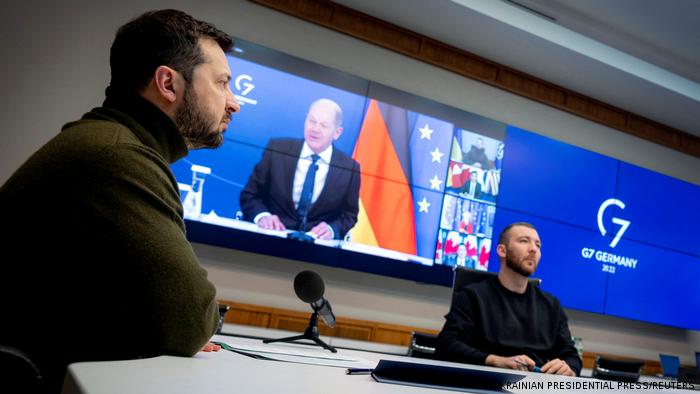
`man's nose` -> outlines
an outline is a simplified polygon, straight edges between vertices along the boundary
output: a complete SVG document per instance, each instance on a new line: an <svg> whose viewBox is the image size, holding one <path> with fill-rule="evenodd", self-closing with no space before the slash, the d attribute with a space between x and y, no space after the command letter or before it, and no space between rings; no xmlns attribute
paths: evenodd
<svg viewBox="0 0 700 394"><path fill-rule="evenodd" d="M537 250L537 246L534 242L530 242L529 245L529 251L532 252L536 252Z"/></svg>
<svg viewBox="0 0 700 394"><path fill-rule="evenodd" d="M236 113L240 111L240 106L235 96L231 91L229 88L228 96L226 102L226 111L230 114Z"/></svg>

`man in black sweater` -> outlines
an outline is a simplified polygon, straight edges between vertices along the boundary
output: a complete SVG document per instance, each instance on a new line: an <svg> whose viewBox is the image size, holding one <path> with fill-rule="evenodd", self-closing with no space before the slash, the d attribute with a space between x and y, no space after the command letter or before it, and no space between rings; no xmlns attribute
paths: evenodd
<svg viewBox="0 0 700 394"><path fill-rule="evenodd" d="M567 318L557 298L528 283L528 277L535 272L541 256L541 242L535 229L530 223L518 222L507 226L500 235L497 250L501 262L498 276L469 286L462 291L456 292L444 326L438 338L436 353L446 360L506 368L532 371L537 367L544 373L573 376L579 375L582 363L574 346L568 326Z"/></svg>

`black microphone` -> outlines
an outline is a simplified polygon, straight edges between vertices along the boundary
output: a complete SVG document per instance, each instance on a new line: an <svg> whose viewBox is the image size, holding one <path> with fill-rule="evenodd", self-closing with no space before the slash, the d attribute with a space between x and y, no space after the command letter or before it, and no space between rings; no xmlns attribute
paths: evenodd
<svg viewBox="0 0 700 394"><path fill-rule="evenodd" d="M294 278L294 289L297 296L303 301L309 303L312 307L329 327L334 327L336 321L329 301L324 298L325 286L323 281L319 274L312 271L302 271Z"/></svg>

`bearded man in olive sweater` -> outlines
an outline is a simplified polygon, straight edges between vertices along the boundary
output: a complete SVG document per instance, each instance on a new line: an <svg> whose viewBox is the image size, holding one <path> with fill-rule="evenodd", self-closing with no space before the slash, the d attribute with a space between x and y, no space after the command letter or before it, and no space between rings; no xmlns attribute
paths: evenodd
<svg viewBox="0 0 700 394"><path fill-rule="evenodd" d="M574 346L568 326L568 320L557 298L528 283L528 278L537 268L541 255L541 241L535 228L529 223L519 222L508 225L502 232L498 240L497 252L501 262L498 276L470 285L462 291L455 292L450 310L446 317L446 322L438 337L436 354L446 360L520 370L534 370L538 368L544 373L573 376L580 374L582 363Z"/></svg>
<svg viewBox="0 0 700 394"><path fill-rule="evenodd" d="M90 111L79 120L66 125L61 132L27 160L0 189L0 200L5 258L0 275L1 344L15 347L29 356L43 375L48 393L60 390L67 364L79 361L127 359L163 355L191 356L200 350L209 350L208 340L214 334L218 319L215 291L186 238L178 186L168 165L187 155L189 149L220 146L231 115L240 109L229 87L231 73L225 54L233 48L230 37L212 25L175 10L149 12L119 28L110 55L112 76L103 106Z"/></svg>

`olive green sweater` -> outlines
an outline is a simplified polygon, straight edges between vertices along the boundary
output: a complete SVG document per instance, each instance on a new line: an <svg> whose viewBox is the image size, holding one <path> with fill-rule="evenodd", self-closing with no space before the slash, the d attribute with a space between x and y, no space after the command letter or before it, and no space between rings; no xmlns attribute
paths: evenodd
<svg viewBox="0 0 700 394"><path fill-rule="evenodd" d="M60 388L67 364L78 361L125 359L162 355L193 356L215 332L218 314L215 301L215 291L186 238L178 186L168 165L187 154L185 143L173 122L155 106L139 96L118 95L109 89L104 106L87 113L81 120L67 124L59 134L28 159L0 189L0 199L3 257L0 266L0 343L20 347L37 363L52 389Z"/></svg>

